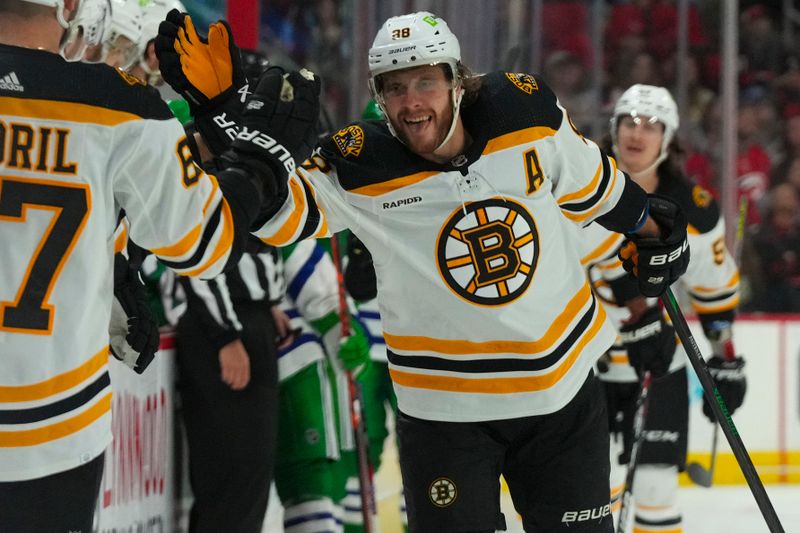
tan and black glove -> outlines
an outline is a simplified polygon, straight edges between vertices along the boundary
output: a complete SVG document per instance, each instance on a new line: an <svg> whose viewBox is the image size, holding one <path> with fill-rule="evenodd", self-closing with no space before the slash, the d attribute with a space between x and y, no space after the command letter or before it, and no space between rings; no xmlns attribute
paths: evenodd
<svg viewBox="0 0 800 533"><path fill-rule="evenodd" d="M190 16L173 9L161 23L155 42L155 48L160 70L165 81L188 102L195 122L195 128L201 135L211 151L216 155L224 153L238 132L242 109L249 91L239 49L235 44L230 27L227 22L221 21L211 24L205 37L198 33Z"/></svg>

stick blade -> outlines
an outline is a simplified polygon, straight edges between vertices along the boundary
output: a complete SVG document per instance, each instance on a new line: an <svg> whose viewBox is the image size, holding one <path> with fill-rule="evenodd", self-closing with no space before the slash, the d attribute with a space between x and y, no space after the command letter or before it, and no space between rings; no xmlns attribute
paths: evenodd
<svg viewBox="0 0 800 533"><path fill-rule="evenodd" d="M696 484L703 487L708 488L712 486L713 476L713 472L707 469L698 463L694 462L688 464L686 470L687 474L692 481Z"/></svg>

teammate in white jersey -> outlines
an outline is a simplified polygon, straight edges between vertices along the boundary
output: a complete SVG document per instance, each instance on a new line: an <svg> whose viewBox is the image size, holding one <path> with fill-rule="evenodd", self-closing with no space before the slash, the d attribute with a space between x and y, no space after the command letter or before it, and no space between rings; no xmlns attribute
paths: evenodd
<svg viewBox="0 0 800 533"><path fill-rule="evenodd" d="M675 333L656 300L644 298L624 271L615 253L622 242L621 237L595 224L581 231L580 247L583 262L589 267L596 288L621 336L611 349L600 376L605 385L612 436L612 510L622 491L633 437L633 420L639 385L637 375L649 369L656 379L652 383L643 440L633 485L635 507L634 530L638 532L682 531L682 518L677 502L678 472L684 469L687 449L688 409L688 389L684 350L676 345ZM746 386L743 370L744 360L735 354L731 331L739 296L739 272L725 245L725 228L717 204L709 193L686 179L678 166L674 136L678 127L677 106L666 88L635 84L622 95L616 105L611 123L611 147L620 167L647 191L672 198L681 206L688 219L688 235L692 256L687 272L681 279L714 353L707 363L732 414L742 403ZM714 419L706 403L703 410L713 423Z"/></svg>
<svg viewBox="0 0 800 533"><path fill-rule="evenodd" d="M250 227L271 199L264 191L267 169L263 160L251 163L238 152L231 152L226 169L211 177L195 167L184 132L155 91L108 66L66 62L58 53L62 37L78 7L79 0L0 1L0 64L4 70L0 87L0 263L0 531L90 531L101 474L103 452L111 439L111 391L107 369L113 267L114 231L121 208L128 214L131 238L186 276L212 276L237 260ZM215 78L216 86L206 85L208 98L223 98L233 90L230 78ZM313 102L316 97L314 82L291 86L294 97ZM281 138L282 126L266 121L259 128ZM280 82L270 98L279 101ZM283 100L290 109L289 118L294 99ZM202 74L202 63L194 66Z"/></svg>
<svg viewBox="0 0 800 533"><path fill-rule="evenodd" d="M370 85L388 121L351 124L322 142L320 150L300 168L273 169L283 204L266 218L258 236L276 246L349 228L371 251L376 269L380 309L398 406L400 453L410 531L492 531L505 527L499 507L499 475L504 474L526 528L547 531L611 531L607 424L602 392L591 368L616 335L590 288L567 226L597 221L614 230L631 233L638 260L639 281L645 294L658 295L687 268L685 220L673 202L650 199L589 141L576 131L548 86L532 75L497 72L472 77L461 64L458 41L441 18L422 12L389 19L379 31L369 55ZM275 145L250 123L258 116L274 114L273 105L250 97L233 147L268 157Z"/></svg>

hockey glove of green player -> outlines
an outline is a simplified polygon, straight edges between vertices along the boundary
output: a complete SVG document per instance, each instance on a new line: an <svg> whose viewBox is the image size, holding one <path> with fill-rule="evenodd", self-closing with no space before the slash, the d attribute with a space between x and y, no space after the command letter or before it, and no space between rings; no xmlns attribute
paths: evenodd
<svg viewBox="0 0 800 533"><path fill-rule="evenodd" d="M627 234L627 240L620 250L619 257L626 271L636 277L640 291L644 296L653 297L659 296L687 270L690 256L687 235L687 218L678 205L668 198L649 194L649 215L658 226L661 232L661 237L642 236L635 234Z"/></svg>
<svg viewBox="0 0 800 533"><path fill-rule="evenodd" d="M229 25L223 20L209 25L208 37L201 36L196 30L190 16L173 8L160 24L158 34L155 40L155 48L160 70L166 82L188 102L197 129L213 154L220 155L227 149L237 133L242 109L249 90L238 47L235 45Z"/></svg>
<svg viewBox="0 0 800 533"><path fill-rule="evenodd" d="M229 151L221 158L225 167L244 168L264 177L262 210L254 227L270 217L282 206L288 195L288 179L298 165L308 157L316 144L320 109L319 97L321 85L318 77L306 70L288 72L274 66L263 73L245 106L242 117L241 128Z"/></svg>
<svg viewBox="0 0 800 533"><path fill-rule="evenodd" d="M707 366L717 388L731 415L742 405L747 387L746 376L744 370L745 362L742 356L736 355L732 339L732 323L726 320L703 323L704 332L711 344L713 355L707 361ZM710 406L704 395L703 413L714 423L716 419Z"/></svg>
<svg viewBox="0 0 800 533"><path fill-rule="evenodd" d="M153 360L159 347L159 338L158 325L147 304L145 288L137 270L133 269L121 253L116 253L114 259L114 295L111 319L109 328L111 352L119 360L139 374L143 372Z"/></svg>
<svg viewBox="0 0 800 533"><path fill-rule="evenodd" d="M666 322L662 310L656 305L646 310L636 321L623 325L620 329L620 336L628 355L630 365L635 369L640 378L649 370L655 379L667 373L673 358L676 344L674 328Z"/></svg>

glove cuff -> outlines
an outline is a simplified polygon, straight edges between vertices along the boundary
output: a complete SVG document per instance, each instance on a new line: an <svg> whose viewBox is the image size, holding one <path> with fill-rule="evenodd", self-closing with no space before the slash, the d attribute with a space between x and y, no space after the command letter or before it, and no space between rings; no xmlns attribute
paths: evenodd
<svg viewBox="0 0 800 533"><path fill-rule="evenodd" d="M201 135L211 151L215 155L220 155L228 149L237 136L240 127L242 106L236 90L233 86L212 99L206 104L199 106L190 102L190 110L194 119L194 127Z"/></svg>

